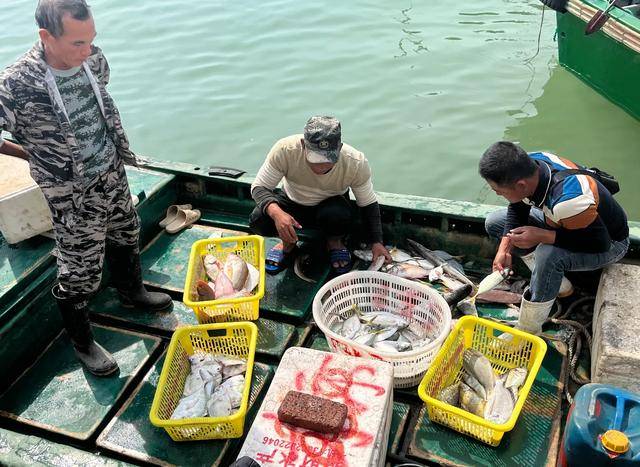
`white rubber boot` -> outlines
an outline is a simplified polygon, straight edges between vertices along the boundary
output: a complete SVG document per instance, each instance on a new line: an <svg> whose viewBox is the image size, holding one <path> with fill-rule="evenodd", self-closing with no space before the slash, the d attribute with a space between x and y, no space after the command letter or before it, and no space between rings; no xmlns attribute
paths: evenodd
<svg viewBox="0 0 640 467"><path fill-rule="evenodd" d="M530 296L528 288L523 295L523 296L520 308L520 314L516 328L532 334L540 334L542 331L542 326L547 319L555 301L555 298L546 302L533 302L526 299L525 297Z"/></svg>
<svg viewBox="0 0 640 467"><path fill-rule="evenodd" d="M574 290L571 282L565 277L563 277L562 280L558 295L559 298L564 298L569 296L573 294ZM523 256L520 257L532 273L535 265L535 251Z"/></svg>

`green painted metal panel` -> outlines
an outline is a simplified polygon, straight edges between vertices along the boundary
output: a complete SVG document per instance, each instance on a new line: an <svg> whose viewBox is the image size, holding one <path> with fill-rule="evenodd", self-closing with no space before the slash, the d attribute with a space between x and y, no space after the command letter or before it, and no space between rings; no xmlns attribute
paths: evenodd
<svg viewBox="0 0 640 467"><path fill-rule="evenodd" d="M37 360L47 346L52 342L62 329L62 320L55 302L50 294L51 278L49 282L42 285L37 296L30 295L28 302L21 307L13 317L0 328L0 376L0 394L4 391L25 369Z"/></svg>
<svg viewBox="0 0 640 467"><path fill-rule="evenodd" d="M61 333L45 351L35 364L28 369L0 398L0 415L31 425L82 440L89 438L105 418L129 383L159 345L160 339L110 328L94 327L95 339L112 353L118 362L120 369L114 376L101 378L91 375L78 363L66 333Z"/></svg>
<svg viewBox="0 0 640 467"><path fill-rule="evenodd" d="M407 404L399 402L394 402L393 407L393 412L387 448L387 452L397 454L402 446L402 441L405 428L409 418L410 409L411 407Z"/></svg>
<svg viewBox="0 0 640 467"><path fill-rule="evenodd" d="M196 241L218 236L246 235L247 233L199 225L193 226L174 235L169 234L163 231L154 238L143 250L141 259L143 275L146 284L172 291L182 293L184 286L192 244Z"/></svg>
<svg viewBox="0 0 640 467"><path fill-rule="evenodd" d="M328 344L327 339L323 336L325 335L315 335L312 340L309 346L309 347L313 349L327 352L331 352L332 351Z"/></svg>
<svg viewBox="0 0 640 467"><path fill-rule="evenodd" d="M40 274L49 266L53 264L54 260L50 254L54 246L54 240L39 236L20 242L15 245L9 245L0 234L0 311L0 315L4 312L7 304L12 300L18 297L28 284L32 280Z"/></svg>
<svg viewBox="0 0 640 467"><path fill-rule="evenodd" d="M25 435L0 428L0 465L11 466L26 465L40 467L78 466L101 467L123 467L133 465L128 463L116 460L61 444L56 443L34 436Z"/></svg>
<svg viewBox="0 0 640 467"><path fill-rule="evenodd" d="M616 104L624 109L636 118L640 119L640 88L637 84L640 80L640 54L636 52L600 31L588 36L584 34L586 22L568 13L564 14L557 13L559 59L561 64L573 72L581 79ZM606 2L591 2L599 4L599 8L606 8ZM615 13L619 15L626 13Z"/></svg>
<svg viewBox="0 0 640 467"><path fill-rule="evenodd" d="M239 447L239 440L217 440L174 443L164 429L154 427L149 420L149 413L164 360L164 355L154 366L141 384L127 401L97 439L98 446L142 462L158 465L220 466L229 465L228 457ZM256 363L254 370L248 417L245 423L245 433L257 410L273 373L269 366Z"/></svg>
<svg viewBox="0 0 640 467"><path fill-rule="evenodd" d="M125 167L126 173L131 193L139 197L141 202L146 198L150 198L173 180L176 179L174 175L146 169L127 166Z"/></svg>
<svg viewBox="0 0 640 467"><path fill-rule="evenodd" d="M179 301L173 300L173 307L172 311L154 312L126 308L121 305L116 292L114 288L107 288L98 294L90 303L90 309L93 319L97 318L106 324L112 324L116 326L134 329L170 337L175 329L180 326L194 325L198 324L192 309L188 307ZM296 328L292 325L261 318L256 321L259 331L256 352L271 357L279 358L296 334Z"/></svg>
<svg viewBox="0 0 640 467"><path fill-rule="evenodd" d="M491 466L555 466L558 447L561 410L562 374L565 364L563 356L550 345L540 370L514 429L504 435L499 447L491 447L443 426L430 422L425 407L421 410L409 448L409 454L417 458L448 465Z"/></svg>
<svg viewBox="0 0 640 467"><path fill-rule="evenodd" d="M326 280L329 270L329 265L319 261L314 261L304 273L308 277L316 281L316 283L305 282L296 275L291 267L276 275L266 275L265 294L260 303L261 310L302 320L310 313L312 303L316 293ZM266 238L265 245L266 251L279 242L277 238Z"/></svg>

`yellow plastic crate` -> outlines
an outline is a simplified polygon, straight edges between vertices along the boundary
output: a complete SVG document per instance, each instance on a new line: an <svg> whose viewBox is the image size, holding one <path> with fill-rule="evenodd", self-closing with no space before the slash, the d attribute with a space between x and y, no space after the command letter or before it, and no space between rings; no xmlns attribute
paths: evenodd
<svg viewBox="0 0 640 467"><path fill-rule="evenodd" d="M183 302L194 310L198 322L202 324L220 322L234 321L257 320L259 316L259 301L264 296L265 284L265 272L264 239L260 236L252 235L200 240L192 245L183 295ZM248 297L228 298L206 301L194 301L193 299L196 295L196 285L198 280L208 280L204 268L203 257L208 254L214 254L223 264L230 253L234 253L258 269L260 276L258 287L256 293Z"/></svg>
<svg viewBox="0 0 640 467"><path fill-rule="evenodd" d="M155 426L164 428L174 441L182 441L237 438L243 435L244 422L248 407L258 330L254 323L246 322L210 324L178 328L172 336L149 415L151 423ZM190 370L189 356L198 351L225 356L247 359L247 367L241 405L237 411L228 417L203 417L174 420L170 419L183 393L185 382Z"/></svg>
<svg viewBox="0 0 640 467"><path fill-rule="evenodd" d="M495 322L472 316L465 316L458 321L418 387L418 395L426 403L430 420L441 424L493 446L498 446L504 434L513 429L541 365L547 349L546 343L539 337ZM468 348L473 348L483 353L489 360L494 370L499 374L517 367L527 368L528 372L524 385L520 389L514 410L508 421L502 425L489 422L483 418L438 400L437 396L442 389L461 380L463 351ZM513 334L513 342L506 341L496 338L503 333Z"/></svg>

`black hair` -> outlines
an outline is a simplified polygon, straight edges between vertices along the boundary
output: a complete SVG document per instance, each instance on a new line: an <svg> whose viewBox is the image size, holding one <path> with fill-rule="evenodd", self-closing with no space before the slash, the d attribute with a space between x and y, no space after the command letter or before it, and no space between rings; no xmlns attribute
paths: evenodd
<svg viewBox="0 0 640 467"><path fill-rule="evenodd" d="M485 179L493 182L500 186L511 185L518 181L529 177L533 175L537 169L536 163L532 160L524 149L514 143L506 141L499 141L490 146L484 153L481 158L479 164L479 174Z"/></svg>
<svg viewBox="0 0 640 467"><path fill-rule="evenodd" d="M63 35L63 24L62 19L66 13L70 13L73 19L81 21L87 20L90 16L90 9L85 0L39 0L35 14L36 21L39 27L46 30L53 36L57 38Z"/></svg>

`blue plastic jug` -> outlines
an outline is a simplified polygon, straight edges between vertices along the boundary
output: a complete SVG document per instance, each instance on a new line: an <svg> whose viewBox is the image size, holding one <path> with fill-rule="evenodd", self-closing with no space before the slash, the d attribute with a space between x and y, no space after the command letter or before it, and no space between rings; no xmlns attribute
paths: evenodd
<svg viewBox="0 0 640 467"><path fill-rule="evenodd" d="M640 395L608 385L591 383L581 387L575 395L574 404L570 407L557 465L564 467L590 466L640 467Z"/></svg>

